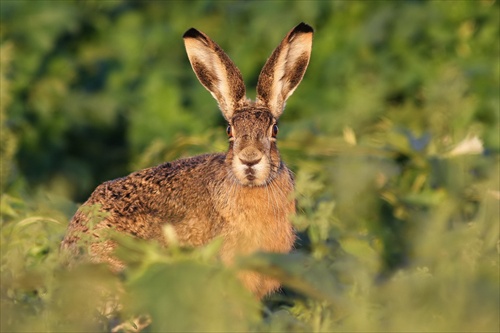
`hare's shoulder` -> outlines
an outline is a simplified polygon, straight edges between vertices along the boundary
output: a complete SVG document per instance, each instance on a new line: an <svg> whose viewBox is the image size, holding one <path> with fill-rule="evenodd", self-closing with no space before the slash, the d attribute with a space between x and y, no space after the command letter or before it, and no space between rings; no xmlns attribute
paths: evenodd
<svg viewBox="0 0 500 333"><path fill-rule="evenodd" d="M181 173L191 173L208 170L214 170L214 168L219 168L223 166L225 162L225 154L221 153L214 153L210 154L205 154L187 158L179 159L172 162L167 162L154 167L138 171L130 175L133 177L143 177L147 179L160 178L168 179L169 177L176 176ZM196 176L196 174L192 174L191 177Z"/></svg>
<svg viewBox="0 0 500 333"><path fill-rule="evenodd" d="M108 181L103 183L96 188L89 199L86 204L91 204L100 203L104 205L112 202L114 206L118 200L125 206L129 200L137 202L138 199L149 198L156 193L158 194L173 186L177 187L181 184L185 185L191 182L201 183L205 180L213 180L217 173L221 172L224 167L225 159L225 154L221 153L205 154L164 163L159 165L134 172L124 177Z"/></svg>
<svg viewBox="0 0 500 333"><path fill-rule="evenodd" d="M134 192L138 193L144 191L148 191L157 186L165 186L176 178L183 177L190 173L190 177L197 176L193 173L208 170L218 170L225 165L225 154L218 153L216 154L208 154L200 155L188 158L179 159L171 162L166 162L156 166L133 172L127 176L104 182L96 188L92 196L107 197L111 199L118 199L116 196L122 193L126 194ZM200 173L199 177L207 177Z"/></svg>

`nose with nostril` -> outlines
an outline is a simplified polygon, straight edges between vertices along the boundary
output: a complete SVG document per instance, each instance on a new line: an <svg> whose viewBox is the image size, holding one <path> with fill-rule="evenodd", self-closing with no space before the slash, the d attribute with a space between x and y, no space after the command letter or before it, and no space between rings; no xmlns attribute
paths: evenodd
<svg viewBox="0 0 500 333"><path fill-rule="evenodd" d="M255 159L249 160L243 159L240 157L239 159L241 162L249 167L251 167L257 164L261 161L262 157L257 158Z"/></svg>
<svg viewBox="0 0 500 333"><path fill-rule="evenodd" d="M237 155L240 162L248 167L251 167L259 163L263 157L263 153L258 149L255 149L257 148L251 146L247 146L238 153Z"/></svg>

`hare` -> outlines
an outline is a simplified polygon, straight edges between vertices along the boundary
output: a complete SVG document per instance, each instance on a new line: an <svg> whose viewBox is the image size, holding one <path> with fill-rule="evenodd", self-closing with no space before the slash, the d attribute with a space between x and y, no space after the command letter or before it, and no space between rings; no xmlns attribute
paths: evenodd
<svg viewBox="0 0 500 333"><path fill-rule="evenodd" d="M102 231L110 228L147 240L155 240L167 246L162 227L167 223L172 226L181 245L196 247L205 245L217 236L223 238L219 256L225 264L231 265L236 255L243 255L258 251L287 253L292 249L295 236L290 220L295 211L293 174L281 160L276 141L278 130L277 121L283 111L286 101L301 81L308 65L312 46L313 29L305 23L301 23L289 32L267 61L258 78L256 102L250 101L245 96L246 90L240 71L220 47L205 34L193 28L189 29L183 36L188 57L194 71L202 85L212 94L228 124L229 147L226 153L207 154L166 163L131 174L99 185L71 220L60 248L78 254L80 242L90 242L88 255L91 261L109 263L114 270L122 270L123 264L111 255L116 244L103 238ZM277 281L252 272L242 272L239 277L244 285L259 298L279 288ZM96 204L103 219L92 225L95 219L89 208Z"/></svg>

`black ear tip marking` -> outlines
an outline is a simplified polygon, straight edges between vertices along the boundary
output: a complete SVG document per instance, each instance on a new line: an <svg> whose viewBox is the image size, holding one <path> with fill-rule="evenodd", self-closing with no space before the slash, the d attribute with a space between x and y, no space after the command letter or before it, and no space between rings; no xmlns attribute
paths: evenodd
<svg viewBox="0 0 500 333"><path fill-rule="evenodd" d="M313 33L314 31L314 29L309 25L303 22L301 22L293 29L294 33Z"/></svg>
<svg viewBox="0 0 500 333"><path fill-rule="evenodd" d="M203 36L198 30L194 28L191 28L185 32L183 36L183 38L196 38L203 37Z"/></svg>

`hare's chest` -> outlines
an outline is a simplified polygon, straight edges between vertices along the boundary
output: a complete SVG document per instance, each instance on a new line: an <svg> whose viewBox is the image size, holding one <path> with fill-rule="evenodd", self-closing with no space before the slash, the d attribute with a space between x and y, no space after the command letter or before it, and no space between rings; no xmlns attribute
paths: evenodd
<svg viewBox="0 0 500 333"><path fill-rule="evenodd" d="M236 196L232 198L232 204L225 214L226 223L222 234L224 242L221 252L222 259L227 262L232 262L233 258L238 255L246 255L258 251L287 253L291 250L295 237L290 219L295 210L294 202L286 196L279 197L272 197L265 191L258 191L250 191L243 196Z"/></svg>

